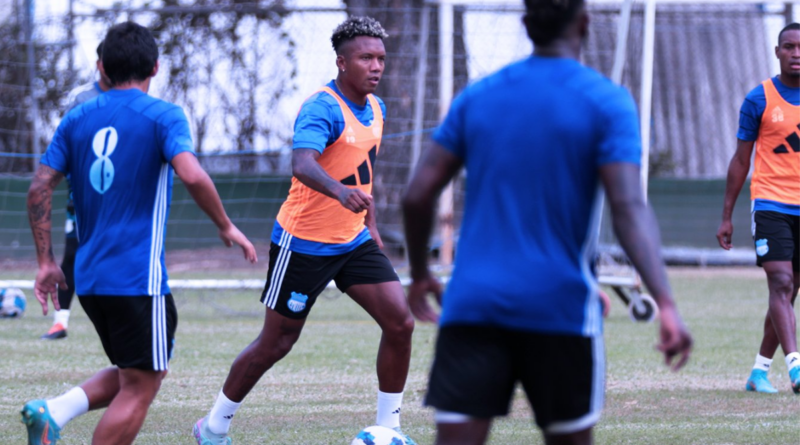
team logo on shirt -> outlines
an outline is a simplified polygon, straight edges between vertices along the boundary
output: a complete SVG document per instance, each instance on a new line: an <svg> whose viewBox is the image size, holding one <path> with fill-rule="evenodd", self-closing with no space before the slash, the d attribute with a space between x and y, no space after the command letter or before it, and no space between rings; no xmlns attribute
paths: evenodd
<svg viewBox="0 0 800 445"><path fill-rule="evenodd" d="M346 135L345 138L347 143L355 143L356 139L355 132L352 127L348 126L346 131Z"/></svg>
<svg viewBox="0 0 800 445"><path fill-rule="evenodd" d="M773 152L777 154L786 154L790 153L790 148L792 153L800 153L800 136L796 131L791 133L785 138L786 144L782 144L779 146L773 149ZM800 124L796 127L800 130Z"/></svg>
<svg viewBox="0 0 800 445"><path fill-rule="evenodd" d="M771 113L772 117L772 122L783 122L784 120L784 114L782 110L779 106L776 106L772 111Z"/></svg>
<svg viewBox="0 0 800 445"><path fill-rule="evenodd" d="M308 296L300 293L291 292L291 297L287 303L287 307L292 311L297 313L302 311L305 309L307 300L308 300Z"/></svg>
<svg viewBox="0 0 800 445"><path fill-rule="evenodd" d="M769 251L769 248L767 239L760 239L755 242L756 246L756 252L758 256L762 256L766 255Z"/></svg>
<svg viewBox="0 0 800 445"><path fill-rule="evenodd" d="M340 181L342 184L351 186L364 185L370 184L372 181L372 173L375 164L377 153L377 145L372 147L368 154L368 159L363 162L357 169L356 174L350 175Z"/></svg>

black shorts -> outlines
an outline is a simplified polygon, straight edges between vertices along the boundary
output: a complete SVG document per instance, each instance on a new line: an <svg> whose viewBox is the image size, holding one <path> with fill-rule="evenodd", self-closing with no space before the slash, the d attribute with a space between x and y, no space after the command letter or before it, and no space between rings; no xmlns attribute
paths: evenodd
<svg viewBox="0 0 800 445"><path fill-rule="evenodd" d="M163 296L101 296L95 295L79 296L79 302L94 325L106 354L112 363L121 369L130 368L153 371L163 371L168 369L168 362L171 357L174 344L174 337L178 322L177 312L172 295L168 294Z"/></svg>
<svg viewBox="0 0 800 445"><path fill-rule="evenodd" d="M795 271L800 271L800 216L795 216L773 211L759 211L752 212L752 231L757 257L757 265L762 267L764 262L777 261L791 261Z"/></svg>
<svg viewBox="0 0 800 445"><path fill-rule="evenodd" d="M507 414L517 382L521 382L533 410L537 424L546 434L565 434L577 432L593 426L599 419L604 402L605 378L605 354L602 336L588 337L535 333L484 326L455 325L442 327L439 332L425 404L441 411L461 414L476 418L489 418Z"/></svg>
<svg viewBox="0 0 800 445"><path fill-rule="evenodd" d="M373 240L369 240L350 252L341 255L325 256L308 255L291 251L271 242L268 277L261 298L261 302L285 317L296 319L305 319L320 293L321 293L332 279L340 291L345 292L350 286L358 284L374 284L400 280L390 262Z"/></svg>

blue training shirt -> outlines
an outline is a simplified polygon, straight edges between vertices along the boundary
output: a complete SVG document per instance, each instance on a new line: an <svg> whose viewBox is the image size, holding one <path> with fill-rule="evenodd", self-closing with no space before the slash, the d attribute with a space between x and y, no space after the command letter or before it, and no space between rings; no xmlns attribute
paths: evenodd
<svg viewBox="0 0 800 445"><path fill-rule="evenodd" d="M465 89L454 101L445 120L433 135L433 140L463 160L466 170L466 197L453 274L442 301L441 325L490 325L519 330L589 336L602 333L602 314L593 267L596 238L599 221L599 167L613 162L640 164L641 146L637 111L629 93L598 73L571 59L534 56L510 65Z"/></svg>
<svg viewBox="0 0 800 445"><path fill-rule="evenodd" d="M41 163L70 176L79 228L80 245L76 257L75 272L76 292L80 295L103 295L126 296L161 295L169 293L164 257L164 239L171 197L173 172L170 162L178 153L194 151L188 123L183 110L175 105L152 97L137 89L119 90L113 89L74 108L61 122Z"/></svg>
<svg viewBox="0 0 800 445"><path fill-rule="evenodd" d="M753 141L757 140L763 114L766 108L766 98L763 85L761 83L747 94L740 109L739 128L737 134L738 139L744 141ZM779 76L776 76L771 79L781 97L789 103L796 106L800 106L800 88L792 88L785 85L779 80Z"/></svg>
<svg viewBox="0 0 800 445"><path fill-rule="evenodd" d="M737 134L738 139L744 141L757 141L762 118L766 108L766 97L763 84L759 85L749 92L745 98L740 109L739 128ZM800 206L763 199L754 199L752 205L752 211L772 211L791 215L800 216ZM792 105L800 106L800 88L792 88L785 85L780 81L779 76L775 76L771 80L782 98Z"/></svg>
<svg viewBox="0 0 800 445"><path fill-rule="evenodd" d="M344 117L339 104L334 97L325 92L317 92L307 99L302 106L294 125L293 149L314 149L321 153L329 146L338 140L344 130ZM341 244L322 243L292 237L288 249L295 252L312 255L325 256L343 254L351 251L372 238L366 226L363 231L350 242ZM359 121L366 126L371 125L373 120L373 112L368 102L363 106L357 105L344 96L332 80L326 86L330 88L341 97ZM274 243L279 244L284 231L276 219L270 239ZM384 103L379 97L375 96L381 108L383 116L386 116L386 108Z"/></svg>

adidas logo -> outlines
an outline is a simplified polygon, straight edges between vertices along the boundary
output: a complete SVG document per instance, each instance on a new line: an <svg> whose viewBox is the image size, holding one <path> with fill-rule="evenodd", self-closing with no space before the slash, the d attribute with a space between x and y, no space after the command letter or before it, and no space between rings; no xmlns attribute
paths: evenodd
<svg viewBox="0 0 800 445"><path fill-rule="evenodd" d="M226 415L222 417L227 420L231 420L234 416L234 414L229 414L231 415Z"/></svg>
<svg viewBox="0 0 800 445"><path fill-rule="evenodd" d="M783 122L784 120L784 115L783 110L779 107L776 106L772 111L772 122Z"/></svg>
<svg viewBox="0 0 800 445"><path fill-rule="evenodd" d="M399 414L401 412L401 408L398 407L395 411L392 412L392 414Z"/></svg>

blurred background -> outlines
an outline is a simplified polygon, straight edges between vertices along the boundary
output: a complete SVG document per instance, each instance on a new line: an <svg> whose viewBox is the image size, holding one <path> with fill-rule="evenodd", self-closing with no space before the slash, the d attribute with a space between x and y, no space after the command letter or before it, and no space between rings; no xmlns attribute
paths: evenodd
<svg viewBox="0 0 800 445"><path fill-rule="evenodd" d="M455 94L469 84L510 62L528 56L533 50L521 24L523 1L319 0L278 1L84 0L3 0L0 4L0 268L35 260L25 209L26 191L34 170L64 112L69 90L96 79L96 48L109 26L129 19L151 28L159 44L161 69L153 82L150 94L184 107L192 127L195 145L203 166L211 173L234 223L259 244L267 245L275 215L289 188L292 125L302 102L337 74L329 35L349 15L369 15L381 21L388 33L386 71L377 93L387 104L387 119L374 182L379 225L392 260L400 267L405 263L399 201L419 154ZM799 2L699 1L666 0L657 2L652 55L652 85L648 195L660 223L667 261L675 264L753 264L748 188L744 188L735 211L734 253L718 249L715 234L720 219L727 166L735 148L739 109L746 93L779 70L774 54L779 29L800 16ZM167 251L218 248L216 231L176 181L167 234ZM583 62L610 76L615 54L622 1L588 1L592 29L584 48ZM640 102L646 61L644 1L634 1L630 20L621 81ZM441 222L449 222L431 240L432 256L449 265L449 243L457 241L463 191L463 175L454 185L451 203L443 203ZM54 202L54 246L60 259L67 186L62 187ZM607 223L603 230L603 245L614 246ZM531 187L547 186L531 178Z"/></svg>

